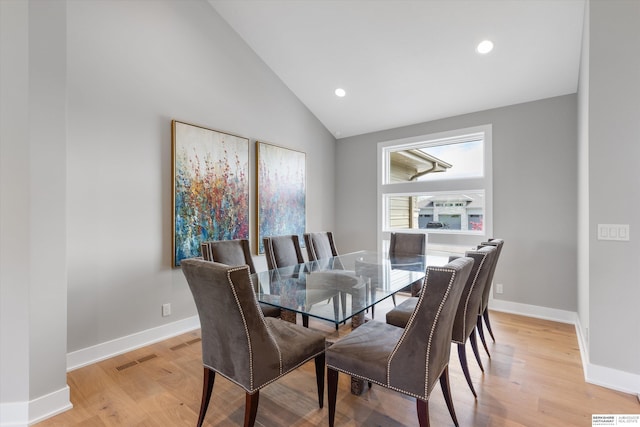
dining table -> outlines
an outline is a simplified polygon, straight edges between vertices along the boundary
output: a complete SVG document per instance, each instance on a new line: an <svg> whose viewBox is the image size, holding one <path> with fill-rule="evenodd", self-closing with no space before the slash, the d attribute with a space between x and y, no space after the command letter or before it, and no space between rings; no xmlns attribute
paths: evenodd
<svg viewBox="0 0 640 427"><path fill-rule="evenodd" d="M366 322L365 313L376 304L386 299L415 282L424 279L427 266L444 265L448 260L448 255L439 251L422 255L398 256L390 258L387 253L368 250L362 250L328 258L255 273L253 279L258 301L280 308L290 316L288 320L295 322L296 313L334 323L337 330L339 325L351 320L351 328L356 328ZM361 394L364 389L364 382L353 377L351 389L353 394Z"/></svg>

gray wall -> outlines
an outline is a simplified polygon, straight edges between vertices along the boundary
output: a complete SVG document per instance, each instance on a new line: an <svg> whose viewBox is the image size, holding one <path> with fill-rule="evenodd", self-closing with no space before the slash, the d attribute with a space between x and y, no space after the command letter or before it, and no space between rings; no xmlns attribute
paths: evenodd
<svg viewBox="0 0 640 427"><path fill-rule="evenodd" d="M196 315L195 306L180 269L171 269L171 118L251 138L251 165L255 164L255 139L307 152L307 227L311 230L334 229L334 177L335 139L324 127L220 17L206 1L29 1L1 2L2 42L2 158L0 224L2 233L0 259L2 303L1 357L3 418L6 408L16 409L16 420L29 416L28 401L48 393L66 389L66 353L71 352ZM255 239L255 170L251 168L251 240ZM161 318L162 303L172 303L173 315Z"/></svg>
<svg viewBox="0 0 640 427"><path fill-rule="evenodd" d="M43 395L55 395L64 405L69 396L66 380L66 293L67 285L66 262L66 34L66 4L62 2L4 2L0 3L1 26L0 41L1 58L0 111L1 130L0 147L1 168L0 181L0 368L1 374L0 403L28 401ZM28 409L25 404L0 408L2 421L21 420Z"/></svg>
<svg viewBox="0 0 640 427"><path fill-rule="evenodd" d="M310 230L331 229L333 225L333 205L335 139L205 1L137 2L106 1L102 2L70 2L68 6L68 40L69 106L68 110L69 270L69 320L68 351L72 351L194 315L193 301L181 271L171 268L171 149L170 120L175 119L251 138L251 165L255 164L255 138L307 152L307 223ZM251 239L255 240L255 170L251 167ZM172 303L173 315L162 319L160 307L164 303Z"/></svg>
<svg viewBox="0 0 640 427"><path fill-rule="evenodd" d="M579 338L584 351L588 351L586 340L588 336L589 316L589 246L591 226L589 222L589 68L590 20L590 4L586 1L584 18L582 48L578 92L578 221L577 225L578 233L578 303L577 312L579 331Z"/></svg>
<svg viewBox="0 0 640 427"><path fill-rule="evenodd" d="M494 236L506 239L505 247L494 281L504 285L504 294L493 296L509 301L576 312L576 272L577 160L576 153L577 111L576 94L559 97L454 117L426 123L338 140L336 162L337 167L336 228L341 252L365 247L375 250L377 235L376 203L377 191L376 149L380 142L487 124L493 124Z"/></svg>
<svg viewBox="0 0 640 427"><path fill-rule="evenodd" d="M640 375L640 311L638 305L640 294L640 203L638 196L640 176L637 172L640 155L640 12L640 1L616 1L591 1L590 6L589 78L588 92L589 118L588 122L589 170L589 329L589 355L592 363ZM630 224L630 242L597 241L596 236L597 224L601 223ZM636 384L636 391L640 389L640 384Z"/></svg>

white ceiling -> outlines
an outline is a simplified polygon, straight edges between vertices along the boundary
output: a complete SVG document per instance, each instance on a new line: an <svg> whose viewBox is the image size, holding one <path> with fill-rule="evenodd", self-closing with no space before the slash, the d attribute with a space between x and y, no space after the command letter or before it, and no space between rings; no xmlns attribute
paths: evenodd
<svg viewBox="0 0 640 427"><path fill-rule="evenodd" d="M336 137L340 138L503 106L577 92L583 21L584 0L247 0L208 0L215 9L309 109ZM476 45L485 38L495 43L494 51L484 57L475 52ZM340 86L348 92L344 98L335 97L334 90Z"/></svg>

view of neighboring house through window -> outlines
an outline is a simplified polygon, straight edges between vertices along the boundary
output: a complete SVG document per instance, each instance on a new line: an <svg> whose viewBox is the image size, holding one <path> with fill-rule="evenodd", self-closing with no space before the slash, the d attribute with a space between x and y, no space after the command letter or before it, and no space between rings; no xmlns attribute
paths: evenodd
<svg viewBox="0 0 640 427"><path fill-rule="evenodd" d="M492 199L491 156L491 125L470 129L466 129L434 135L428 135L379 144L380 173L379 192L379 223L383 241L391 231L420 232L429 234L429 242L458 245L476 244L492 231L491 211Z"/></svg>

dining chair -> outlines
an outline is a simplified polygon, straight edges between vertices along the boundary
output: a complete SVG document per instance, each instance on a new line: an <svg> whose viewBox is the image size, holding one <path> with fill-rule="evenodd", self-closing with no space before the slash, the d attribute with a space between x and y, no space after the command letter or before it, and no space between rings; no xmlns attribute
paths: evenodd
<svg viewBox="0 0 640 427"><path fill-rule="evenodd" d="M335 244L332 232L315 232L311 233L305 233L304 237L308 258L311 261L315 261L321 259L326 259L337 256L338 254Z"/></svg>
<svg viewBox="0 0 640 427"><path fill-rule="evenodd" d="M502 248L504 243L503 239L492 238L487 241L480 244L480 247L485 246L496 246L496 254L494 257L493 264L487 280L487 285L484 290L482 298L482 303L478 314L476 327L485 351L489 357L491 357L486 342L483 329L483 322L486 327L493 341L495 342L495 338L491 326L489 315L488 304L494 275L498 260L501 254Z"/></svg>
<svg viewBox="0 0 640 427"><path fill-rule="evenodd" d="M299 237L296 235L283 235L277 236L263 237L263 243L267 265L269 270L282 269L286 267L294 267L305 262L299 243ZM333 293L321 289L316 292L306 291L304 292L305 302L307 308L314 304L332 297ZM284 309L280 317L293 323L296 323L296 317L295 312ZM303 325L308 328L309 316L304 314L302 316ZM293 275L305 274L305 271L292 271ZM334 311L337 311L337 300L334 303Z"/></svg>
<svg viewBox="0 0 640 427"><path fill-rule="evenodd" d="M484 372L478 349L475 331L477 315L480 305L483 292L495 254L495 248L487 246L473 251L467 251L464 256L473 259L473 266L464 287L454 321L451 340L457 345L458 355L465 378L475 398L477 394L472 383L468 366L466 354L466 342L470 341L477 362L482 372ZM405 327L417 304L418 297L410 297L388 313L386 319L387 323L399 327ZM458 257L450 257L450 261Z"/></svg>
<svg viewBox="0 0 640 427"><path fill-rule="evenodd" d="M246 239L235 239L237 240L214 241L201 242L201 251L204 260L217 262L232 266L248 265L251 274L256 273L254 263L251 255L249 241ZM268 317L280 317L281 311L279 308L264 303L260 303L263 314Z"/></svg>
<svg viewBox="0 0 640 427"><path fill-rule="evenodd" d="M328 348L326 353L329 411L329 426L333 427L335 422L338 379L339 371L416 398L416 409L420 426L429 426L428 403L432 390L439 379L448 409L455 425L458 426L449 386L448 365L450 353L453 322L462 292L473 265L473 259L463 257L454 260L442 267L427 267L423 289L418 298L417 304L405 329L372 320L357 328Z"/></svg>
<svg viewBox="0 0 640 427"><path fill-rule="evenodd" d="M427 238L426 234L416 233L405 233L395 232L390 234L389 253L389 258L393 267L394 261L401 258L409 258L413 256L422 256L426 255L426 250ZM410 291L411 296L416 296L420 291L422 284L422 280L418 280L400 291ZM422 263L414 268L424 271L425 267ZM396 304L395 293L392 297L394 307ZM406 266L401 268L407 269Z"/></svg>
<svg viewBox="0 0 640 427"><path fill-rule="evenodd" d="M258 306L248 266L230 266L195 258L181 260L181 267L194 298L200 320L202 340L202 357L204 372L202 397L197 426L200 427L203 423L212 393L216 373L245 389L246 397L244 425L248 427L255 425L260 390L313 358L315 360L316 382L318 393L319 407L323 407L325 352L325 338L321 333L278 319L264 317Z"/></svg>
<svg viewBox="0 0 640 427"><path fill-rule="evenodd" d="M343 269L339 259L335 259L339 254L337 250L332 232L312 232L303 234L309 262L310 261L314 261L321 263L323 259L331 264L318 265L319 270L325 267L332 269ZM342 304L343 316L346 311L346 295L344 292L340 292L340 303ZM333 304L336 304L335 299Z"/></svg>

